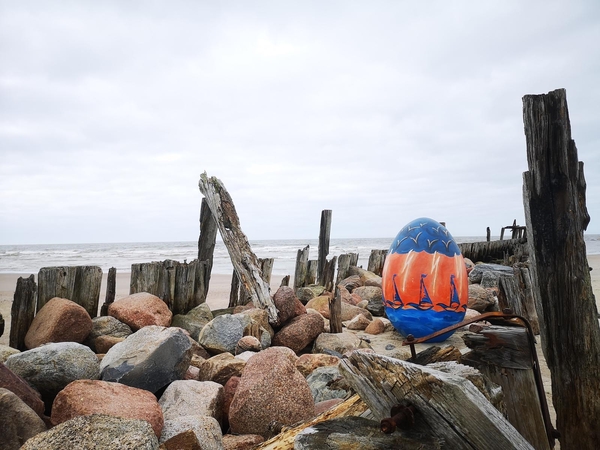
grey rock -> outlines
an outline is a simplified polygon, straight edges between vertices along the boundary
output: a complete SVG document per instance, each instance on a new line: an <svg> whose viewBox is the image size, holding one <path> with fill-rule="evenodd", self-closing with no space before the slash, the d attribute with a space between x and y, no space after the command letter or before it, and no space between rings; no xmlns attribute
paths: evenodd
<svg viewBox="0 0 600 450"><path fill-rule="evenodd" d="M4 363L7 359L10 356L14 354L20 353L20 351L9 346L8 345L0 344L0 363Z"/></svg>
<svg viewBox="0 0 600 450"><path fill-rule="evenodd" d="M60 424L47 431L37 435L27 441L21 450L56 450L73 449L100 450L104 449L141 450L156 450L159 446L158 440L150 424L143 420L121 418L100 414L80 416Z"/></svg>
<svg viewBox="0 0 600 450"><path fill-rule="evenodd" d="M496 264L476 264L473 268L469 274L469 283L481 283L484 273L491 272L498 276L502 274L509 275L513 275L513 269L512 267Z"/></svg>
<svg viewBox="0 0 600 450"><path fill-rule="evenodd" d="M214 417L220 424L222 420L223 394L223 386L215 382L209 381L180 380L171 383L159 399L159 404L162 408L165 421L175 419L182 416L197 415Z"/></svg>
<svg viewBox="0 0 600 450"><path fill-rule="evenodd" d="M483 312L491 308L495 303L494 296L492 292L479 284L470 284L468 287L468 308L475 310L479 312Z"/></svg>
<svg viewBox="0 0 600 450"><path fill-rule="evenodd" d="M225 314L216 317L205 326L200 333L198 341L209 353L216 354L226 352L234 354L237 343L244 335L244 329L252 322L250 316L243 314Z"/></svg>
<svg viewBox="0 0 600 450"><path fill-rule="evenodd" d="M189 338L182 329L150 325L142 328L111 348L103 358L100 367L103 381L112 381L147 390L154 393L173 381L183 379L191 360L192 348Z"/></svg>
<svg viewBox="0 0 600 450"><path fill-rule="evenodd" d="M337 450L346 449L379 450L397 449L412 450L432 450L441 448L441 443L436 439L405 430L401 433L397 432L386 434L381 432L379 422L360 417L351 416L328 420L306 428L297 435L294 441L294 450L307 450L320 449Z"/></svg>
<svg viewBox="0 0 600 450"><path fill-rule="evenodd" d="M313 353L323 353L332 354L331 351L338 354L342 354L365 346L361 344L361 339L355 334L347 332L341 333L323 333L318 336L313 345Z"/></svg>
<svg viewBox="0 0 600 450"><path fill-rule="evenodd" d="M0 388L0 424L2 424L2 432L0 432L0 449L7 450L17 450L30 438L39 433L46 431L46 426L44 422L37 414L37 413L26 404L14 393L6 389Z"/></svg>
<svg viewBox="0 0 600 450"><path fill-rule="evenodd" d="M111 316L100 316L92 319L92 330L84 342L85 345L89 346L92 350L96 351L94 340L98 337L101 336L126 337L132 334L131 328L126 324Z"/></svg>
<svg viewBox="0 0 600 450"><path fill-rule="evenodd" d="M327 400L339 398L345 398L348 394L349 388L343 380L343 378L339 371L337 366L325 366L316 368L307 378L307 382L311 390L315 403L321 402Z"/></svg>
<svg viewBox="0 0 600 450"><path fill-rule="evenodd" d="M174 316L170 326L183 328L189 332L191 337L198 342L199 335L204 326L214 318L209 306L205 303L202 303L188 312L187 314L183 315L179 314Z"/></svg>
<svg viewBox="0 0 600 450"><path fill-rule="evenodd" d="M47 404L52 401L56 394L72 381L83 379L98 379L100 375L100 369L98 359L93 351L85 345L73 342L63 342L46 344L39 347L10 356L6 361L5 366L21 377L38 390Z"/></svg>
<svg viewBox="0 0 600 450"><path fill-rule="evenodd" d="M377 286L362 286L355 289L353 293L358 295L362 299L368 302L366 308L373 316L382 317L385 315L385 310L382 297L382 289Z"/></svg>
<svg viewBox="0 0 600 450"><path fill-rule="evenodd" d="M196 436L197 440L201 443L202 450L223 450L223 445L222 440L223 436L218 421L213 417L202 415L188 415L166 420L163 429L160 440L161 444L173 437L188 430L192 430Z"/></svg>
<svg viewBox="0 0 600 450"><path fill-rule="evenodd" d="M308 301L321 295L325 290L324 286L316 285L310 285L309 286L301 287L295 292L297 297L305 306Z"/></svg>

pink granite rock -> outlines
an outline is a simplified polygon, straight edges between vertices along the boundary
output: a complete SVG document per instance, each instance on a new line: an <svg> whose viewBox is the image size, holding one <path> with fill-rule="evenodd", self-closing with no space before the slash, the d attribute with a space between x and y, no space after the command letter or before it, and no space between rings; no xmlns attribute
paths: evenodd
<svg viewBox="0 0 600 450"><path fill-rule="evenodd" d="M24 340L26 347L31 349L50 342L73 342L82 343L91 331L93 326L92 319L84 308L71 300L55 297L50 300L42 307L34 318Z"/></svg>
<svg viewBox="0 0 600 450"><path fill-rule="evenodd" d="M372 314L368 310L351 305L345 302L341 302L342 316L342 321L346 321L350 320L361 313L370 320L372 320ZM329 296L321 296L309 301L306 306L307 309L311 308L314 309L321 314L324 318L329 319L330 315L329 310Z"/></svg>
<svg viewBox="0 0 600 450"><path fill-rule="evenodd" d="M324 320L320 314L303 314L292 319L277 332L274 337L272 342L273 346L282 346L290 348L297 353L306 347L314 341L318 335L324 331Z"/></svg>
<svg viewBox="0 0 600 450"><path fill-rule="evenodd" d="M364 331L369 334L376 335L380 334L386 331L386 326L384 322L379 318L375 318L365 329Z"/></svg>
<svg viewBox="0 0 600 450"><path fill-rule="evenodd" d="M225 429L229 429L229 420L228 422L230 406L238 386L241 378L237 376L232 376L223 387L223 421L223 425Z"/></svg>
<svg viewBox="0 0 600 450"><path fill-rule="evenodd" d="M284 347L271 347L251 357L246 365L231 404L229 412L229 421L232 433L241 434L259 434L264 436L268 434L268 426L274 421L287 425L306 420L314 416L314 400L310 389L306 380L294 366L296 358L292 350Z"/></svg>
<svg viewBox="0 0 600 450"><path fill-rule="evenodd" d="M149 325L155 325L168 327L171 323L172 318L172 314L167 305L158 297L149 293L142 292L127 296L111 304L108 309L108 314L116 318L122 322L130 326L134 331Z"/></svg>
<svg viewBox="0 0 600 450"><path fill-rule="evenodd" d="M342 302L355 306L362 301L361 297L354 293L349 292L344 286L340 285L338 287L341 297Z"/></svg>
<svg viewBox="0 0 600 450"><path fill-rule="evenodd" d="M277 321L274 325L276 328L285 325L290 320L295 317L306 313L306 309L300 300L296 296L293 289L288 286L281 286L273 296L273 302L278 310L278 317Z"/></svg>
<svg viewBox="0 0 600 450"><path fill-rule="evenodd" d="M367 327L371 322L365 315L361 314L359 314L352 319L346 323L346 328L349 330L363 330L367 328Z"/></svg>
<svg viewBox="0 0 600 450"><path fill-rule="evenodd" d="M318 367L331 366L337 366L340 361L339 357L331 355L319 353L307 353L299 357L295 364L296 367L305 378L311 373Z"/></svg>
<svg viewBox="0 0 600 450"><path fill-rule="evenodd" d="M0 388L4 388L11 391L16 395L26 404L37 413L39 417L45 420L46 418L44 411L45 407L39 392L32 387L21 377L13 372L2 363L0 363Z"/></svg>
<svg viewBox="0 0 600 450"><path fill-rule="evenodd" d="M250 351L257 352L262 350L261 343L258 338L253 336L249 335L243 337L239 340L237 344L235 353L236 355L242 353L246 351Z"/></svg>
<svg viewBox="0 0 600 450"><path fill-rule="evenodd" d="M52 408L51 419L53 424L57 425L79 416L94 414L105 414L121 418L145 420L151 425L157 437L161 435L164 421L162 411L156 398L151 392L117 383L94 380L77 380L66 386L55 398Z"/></svg>

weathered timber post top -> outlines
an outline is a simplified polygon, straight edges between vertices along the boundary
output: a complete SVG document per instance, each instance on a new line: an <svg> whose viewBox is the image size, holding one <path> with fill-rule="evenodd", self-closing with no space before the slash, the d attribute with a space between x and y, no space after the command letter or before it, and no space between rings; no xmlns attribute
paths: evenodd
<svg viewBox="0 0 600 450"><path fill-rule="evenodd" d="M273 323L277 321L278 312L270 297L270 288L263 278L258 259L253 252L246 236L242 231L232 198L221 181L215 177L209 177L205 172L200 176L199 189L205 197L230 256L232 264L241 284L255 305L266 310L269 316L269 321Z"/></svg>

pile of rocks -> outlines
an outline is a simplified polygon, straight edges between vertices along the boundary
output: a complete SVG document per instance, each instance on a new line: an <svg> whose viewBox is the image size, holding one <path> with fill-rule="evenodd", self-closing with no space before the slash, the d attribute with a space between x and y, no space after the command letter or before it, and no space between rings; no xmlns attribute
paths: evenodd
<svg viewBox="0 0 600 450"><path fill-rule="evenodd" d="M329 300L332 294L315 285L300 289L296 294L290 287L282 287L272 296L279 313L276 322L270 324L266 312L251 305L212 312L205 303L184 314L173 316L163 300L148 293L133 294L110 305L107 316L92 319L82 307L67 299L53 298L38 312L25 338L28 350L22 352L0 345L0 405L0 423L8 425L0 438L0 448L11 449L108 448L165 448L240 449L251 448L289 425L309 420L352 395L337 368L341 356L357 349L369 348L369 338L394 329L384 316L380 277L358 268L355 273L340 283L343 322L347 332L329 334Z"/></svg>

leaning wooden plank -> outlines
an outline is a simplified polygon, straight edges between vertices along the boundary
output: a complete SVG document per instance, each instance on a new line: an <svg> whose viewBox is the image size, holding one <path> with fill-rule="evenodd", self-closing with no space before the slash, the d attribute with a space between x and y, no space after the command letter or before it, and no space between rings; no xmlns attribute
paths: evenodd
<svg viewBox="0 0 600 450"><path fill-rule="evenodd" d="M242 231L236 211L231 197L220 180L215 177L209 177L205 172L200 176L199 189L205 197L216 221L221 235L229 253L233 265L241 284L248 293L256 306L266 310L268 314L270 322L276 322L278 313L277 309L271 300L269 285L263 280L257 257L253 252L246 236Z"/></svg>
<svg viewBox="0 0 600 450"><path fill-rule="evenodd" d="M380 420L389 416L393 406L409 402L418 412L417 420L421 421L430 430L431 435L444 440L448 448L469 450L478 449L533 449L530 445L470 381L429 368L376 354L355 351L347 358L342 360L339 366L340 370L350 385L368 405L376 419Z"/></svg>
<svg viewBox="0 0 600 450"><path fill-rule="evenodd" d="M358 416L364 413L368 408L358 395L355 395L311 420L285 430L281 433L254 448L254 450L292 450L294 447L294 442L296 435L305 429L318 423L338 417L353 416Z"/></svg>

